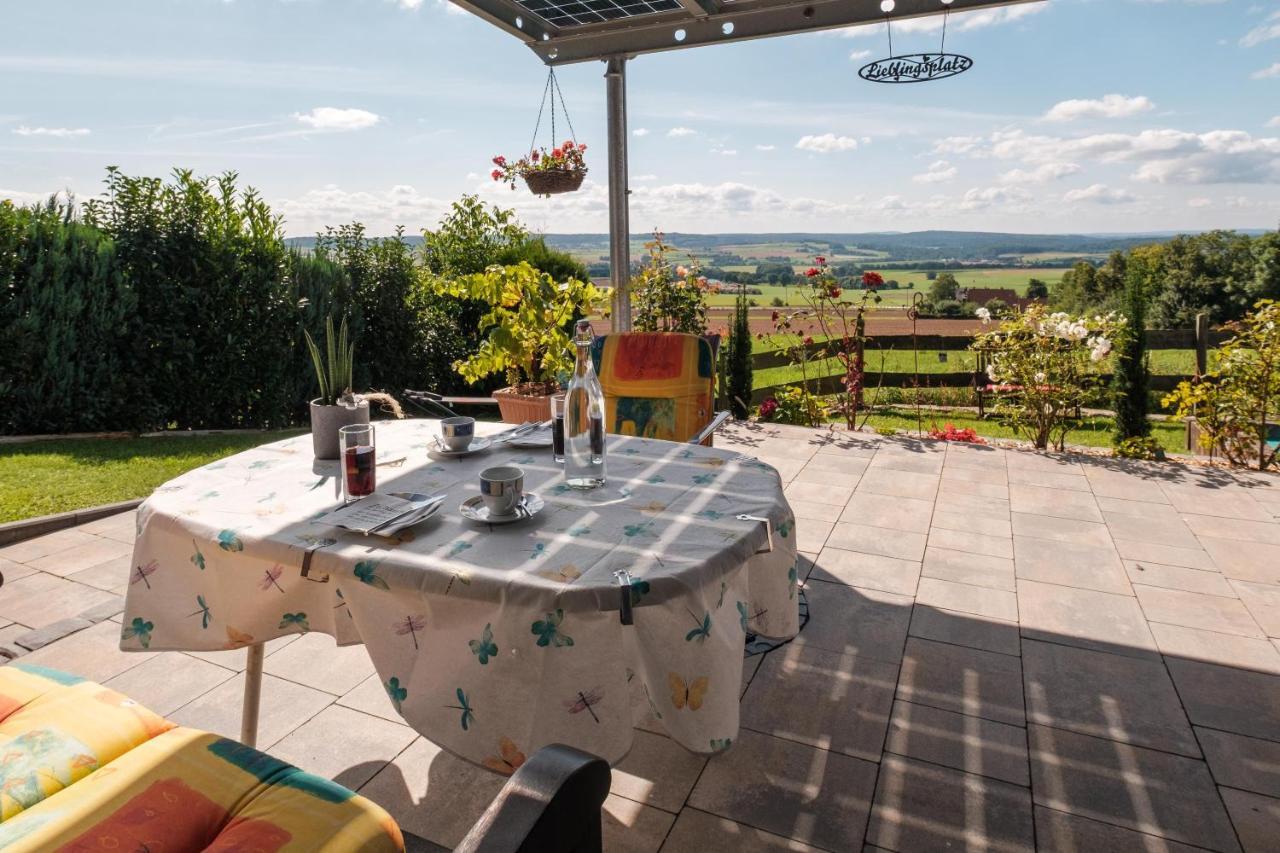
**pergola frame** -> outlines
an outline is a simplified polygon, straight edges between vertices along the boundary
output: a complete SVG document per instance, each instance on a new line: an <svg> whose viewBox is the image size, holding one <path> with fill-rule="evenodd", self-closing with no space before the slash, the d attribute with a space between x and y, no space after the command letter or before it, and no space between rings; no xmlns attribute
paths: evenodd
<svg viewBox="0 0 1280 853"><path fill-rule="evenodd" d="M625 62L641 54L926 16L1039 1L1035 0L890 0L891 11L882 11L880 0L450 0L456 5L486 20L524 42L545 65L553 66L596 60L606 61L610 246L613 330L629 331L631 324L629 292L629 233Z"/></svg>

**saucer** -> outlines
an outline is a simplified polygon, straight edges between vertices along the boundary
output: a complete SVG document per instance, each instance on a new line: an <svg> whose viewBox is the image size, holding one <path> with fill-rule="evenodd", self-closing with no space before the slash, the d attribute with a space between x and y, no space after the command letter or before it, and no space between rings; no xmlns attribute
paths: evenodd
<svg viewBox="0 0 1280 853"><path fill-rule="evenodd" d="M441 442L438 436L433 438L428 446L429 452L446 457L462 457L486 450L492 445L492 439L487 437L473 437L467 448L457 451L447 449Z"/></svg>
<svg viewBox="0 0 1280 853"><path fill-rule="evenodd" d="M526 492L512 514L503 516L491 516L482 496L478 495L469 498L460 505L459 510L464 517L474 521L491 524L505 524L531 517L543 509L544 501L538 495Z"/></svg>

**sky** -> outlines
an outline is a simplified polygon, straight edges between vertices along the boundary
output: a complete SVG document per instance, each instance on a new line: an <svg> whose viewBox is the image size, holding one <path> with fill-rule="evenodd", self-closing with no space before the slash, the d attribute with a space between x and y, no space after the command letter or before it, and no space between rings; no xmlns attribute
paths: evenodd
<svg viewBox="0 0 1280 853"><path fill-rule="evenodd" d="M1082 233L1275 227L1280 219L1280 0L1047 0L950 15L946 48L973 57L973 69L948 80L902 86L864 82L857 68L889 53L884 24L645 55L627 64L632 231L738 232L967 230ZM82 199L99 193L109 164L131 174L161 176L180 166L208 176L232 170L270 202L292 237L358 219L375 235L434 226L451 201L468 192L515 209L533 230L553 233L607 231L605 85L600 62L563 66L557 73L578 141L587 144L590 173L580 192L543 200L490 181L493 155L520 156L532 135L547 71L522 42L441 0L0 0L0 197L29 203L63 191ZM938 50L940 16L893 25L896 53Z"/></svg>

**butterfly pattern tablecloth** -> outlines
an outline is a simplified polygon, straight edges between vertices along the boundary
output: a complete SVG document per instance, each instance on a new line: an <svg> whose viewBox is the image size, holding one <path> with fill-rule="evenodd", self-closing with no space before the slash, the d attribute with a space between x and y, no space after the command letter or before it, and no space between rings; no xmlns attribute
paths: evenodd
<svg viewBox="0 0 1280 853"><path fill-rule="evenodd" d="M360 536L313 522L340 502L339 462L313 460L309 434L269 444L193 470L162 486L141 506L122 631L122 650L232 650L293 633L321 630L343 644L364 642L387 694L407 722L433 742L502 773L548 742L568 743L616 762L628 753L636 714L651 714L678 743L700 754L725 750L736 736L745 632L785 639L798 631L795 521L774 468L735 452L647 439L609 436L607 486L586 493L569 488L549 451L501 446L469 457L444 459L427 452L438 421L378 422L378 490L448 494L441 512L392 539ZM526 471L525 487L547 502L537 516L500 527L464 520L456 507L477 492L479 471L500 464L516 464ZM624 596L630 606L632 625L622 624Z"/></svg>

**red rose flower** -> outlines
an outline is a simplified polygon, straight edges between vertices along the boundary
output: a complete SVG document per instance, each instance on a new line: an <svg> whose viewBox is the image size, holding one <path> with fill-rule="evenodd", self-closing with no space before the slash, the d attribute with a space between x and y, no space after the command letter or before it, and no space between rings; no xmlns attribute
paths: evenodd
<svg viewBox="0 0 1280 853"><path fill-rule="evenodd" d="M837 287L831 290L831 298L839 298L842 294L842 288Z"/></svg>
<svg viewBox="0 0 1280 853"><path fill-rule="evenodd" d="M771 317L772 321L776 322L779 318L779 312L776 310L774 310Z"/></svg>
<svg viewBox="0 0 1280 853"><path fill-rule="evenodd" d="M805 345L809 345L813 344L814 340L811 336L806 336L803 341Z"/></svg>
<svg viewBox="0 0 1280 853"><path fill-rule="evenodd" d="M817 256L815 260L816 260L817 264L821 265L826 263L826 260L824 256Z"/></svg>
<svg viewBox="0 0 1280 853"><path fill-rule="evenodd" d="M562 149L558 148L554 148L550 155L554 159L560 159L564 156Z"/></svg>
<svg viewBox="0 0 1280 853"><path fill-rule="evenodd" d="M877 272L871 271L863 272L862 279L863 285L868 288L875 288L884 284L884 279L882 275Z"/></svg>
<svg viewBox="0 0 1280 853"><path fill-rule="evenodd" d="M561 147L566 151L570 151L574 149L575 145L573 141L565 141Z"/></svg>
<svg viewBox="0 0 1280 853"><path fill-rule="evenodd" d="M805 273L806 276L811 278L821 275L821 271L815 267L810 267Z"/></svg>
<svg viewBox="0 0 1280 853"><path fill-rule="evenodd" d="M778 403L774 397L768 397L760 404L759 414L760 418L766 420L770 419L778 408Z"/></svg>
<svg viewBox="0 0 1280 853"><path fill-rule="evenodd" d="M492 179L496 181L501 179L503 172L498 169L494 169L491 174Z"/></svg>

